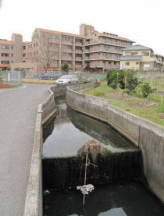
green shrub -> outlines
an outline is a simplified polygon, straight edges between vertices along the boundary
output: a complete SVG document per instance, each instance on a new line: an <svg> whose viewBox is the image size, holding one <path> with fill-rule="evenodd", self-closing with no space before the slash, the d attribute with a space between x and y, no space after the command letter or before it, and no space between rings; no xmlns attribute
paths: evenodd
<svg viewBox="0 0 164 216"><path fill-rule="evenodd" d="M134 72L129 70L110 70L107 74L107 78L106 76L107 81L107 85L113 88L114 89L119 88L123 89L127 89L127 93L133 92L136 87L137 87L139 83L138 78L134 76Z"/></svg>
<svg viewBox="0 0 164 216"><path fill-rule="evenodd" d="M64 62L61 66L62 71L66 74L68 74L69 68L69 64L66 62Z"/></svg>
<svg viewBox="0 0 164 216"><path fill-rule="evenodd" d="M143 97L146 98L151 94L154 92L155 92L156 89L153 89L150 85L150 84L146 82L142 82L140 85L141 92Z"/></svg>

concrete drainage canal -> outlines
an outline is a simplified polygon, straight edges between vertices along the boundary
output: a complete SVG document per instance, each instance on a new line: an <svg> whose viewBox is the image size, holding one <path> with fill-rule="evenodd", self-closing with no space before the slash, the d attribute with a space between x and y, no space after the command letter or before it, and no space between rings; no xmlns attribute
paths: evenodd
<svg viewBox="0 0 164 216"><path fill-rule="evenodd" d="M164 216L164 208L158 199L149 191L145 185L144 178L142 172L142 163L141 154L138 148L133 145L130 141L121 135L107 124L75 111L67 106L63 98L58 98L56 101L58 105L58 111L57 115L43 126L44 145L43 146L43 215L46 216L131 216ZM89 189L82 187L76 187L86 185Z"/></svg>

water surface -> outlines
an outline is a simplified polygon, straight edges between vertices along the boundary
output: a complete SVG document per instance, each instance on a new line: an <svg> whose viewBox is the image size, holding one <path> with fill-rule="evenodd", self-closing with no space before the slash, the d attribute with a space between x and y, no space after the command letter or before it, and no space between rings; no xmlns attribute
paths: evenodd
<svg viewBox="0 0 164 216"><path fill-rule="evenodd" d="M153 195L141 185L136 183L129 183L131 184L105 186L97 187L94 192L90 193L87 197L85 206L83 209L82 200L82 196L79 191L54 192L49 195L45 197L45 211L44 215L47 216L108 216L164 216L164 208L157 198Z"/></svg>

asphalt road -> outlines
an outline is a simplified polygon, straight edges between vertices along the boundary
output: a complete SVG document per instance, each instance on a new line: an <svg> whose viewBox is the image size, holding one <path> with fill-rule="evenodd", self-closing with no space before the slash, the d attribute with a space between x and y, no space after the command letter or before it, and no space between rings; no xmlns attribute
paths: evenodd
<svg viewBox="0 0 164 216"><path fill-rule="evenodd" d="M24 87L11 90L0 90L0 216L23 216L25 197L29 173L30 163L33 145L34 128L35 124L37 105L43 101L48 95L48 85L35 85L31 84Z"/></svg>

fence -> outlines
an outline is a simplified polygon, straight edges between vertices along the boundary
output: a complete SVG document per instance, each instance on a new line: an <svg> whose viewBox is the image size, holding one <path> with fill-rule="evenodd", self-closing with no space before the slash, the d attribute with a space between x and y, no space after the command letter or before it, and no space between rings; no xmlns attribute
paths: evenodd
<svg viewBox="0 0 164 216"><path fill-rule="evenodd" d="M0 71L0 76L4 83L11 84L19 84L21 83L24 76L23 72L17 71L2 71L1 73Z"/></svg>

